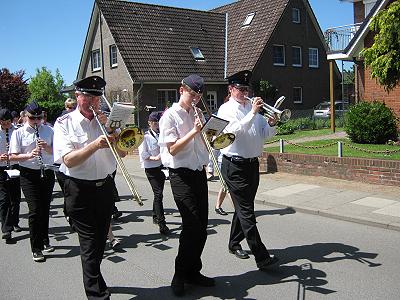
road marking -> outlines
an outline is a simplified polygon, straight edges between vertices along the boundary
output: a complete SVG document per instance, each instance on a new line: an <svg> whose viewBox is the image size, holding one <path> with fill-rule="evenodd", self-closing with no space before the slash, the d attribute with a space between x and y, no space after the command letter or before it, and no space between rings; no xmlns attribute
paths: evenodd
<svg viewBox="0 0 400 300"><path fill-rule="evenodd" d="M316 185L298 184L294 184L296 185L291 185L274 189L264 192L262 194L270 196L280 197L284 197L292 195L298 193L318 188L320 188L321 187Z"/></svg>
<svg viewBox="0 0 400 300"><path fill-rule="evenodd" d="M379 208L383 208L390 205L391 205L399 202L396 201L382 198L372 197L366 197L364 198L350 202L353 204L356 204L370 207Z"/></svg>

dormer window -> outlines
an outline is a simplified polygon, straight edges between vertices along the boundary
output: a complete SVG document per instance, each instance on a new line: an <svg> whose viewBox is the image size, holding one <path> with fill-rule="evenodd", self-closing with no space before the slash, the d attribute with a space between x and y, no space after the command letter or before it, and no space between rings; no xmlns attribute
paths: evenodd
<svg viewBox="0 0 400 300"><path fill-rule="evenodd" d="M245 21L243 22L242 27L250 25L256 13L254 11L253 13L249 13L246 17Z"/></svg>
<svg viewBox="0 0 400 300"><path fill-rule="evenodd" d="M205 59L200 49L201 48L195 47L191 47L190 49L192 54L196 61L202 60L206 60Z"/></svg>

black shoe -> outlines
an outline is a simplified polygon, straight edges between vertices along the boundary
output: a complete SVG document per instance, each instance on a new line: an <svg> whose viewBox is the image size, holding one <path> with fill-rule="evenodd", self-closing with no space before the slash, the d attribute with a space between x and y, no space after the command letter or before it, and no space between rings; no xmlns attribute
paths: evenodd
<svg viewBox="0 0 400 300"><path fill-rule="evenodd" d="M244 259L248 259L249 257L249 256L246 251L245 251L242 249L238 249L234 250L229 250L230 253L235 255L237 258Z"/></svg>
<svg viewBox="0 0 400 300"><path fill-rule="evenodd" d="M215 208L215 212L220 215L224 215L224 216L229 214L223 210L221 206L220 208Z"/></svg>
<svg viewBox="0 0 400 300"><path fill-rule="evenodd" d="M158 219L155 217L153 217L153 224L159 225L158 224Z"/></svg>
<svg viewBox="0 0 400 300"><path fill-rule="evenodd" d="M191 284L206 287L210 287L215 286L215 282L214 278L212 278L205 276L200 273L197 273L197 274L193 276L186 279L185 278L185 282Z"/></svg>
<svg viewBox="0 0 400 300"><path fill-rule="evenodd" d="M7 240L5 241L9 241L10 240L12 236L10 231L8 232L4 232L2 235L2 239Z"/></svg>
<svg viewBox="0 0 400 300"><path fill-rule="evenodd" d="M37 251L37 252L32 253L32 257L35 262L41 262L45 261L45 257L41 251Z"/></svg>
<svg viewBox="0 0 400 300"><path fill-rule="evenodd" d="M15 225L13 229L15 233L16 232L21 232L22 230L22 229L19 225Z"/></svg>
<svg viewBox="0 0 400 300"><path fill-rule="evenodd" d="M175 296L183 296L184 294L184 280L181 278L175 275L174 276L171 283L171 288Z"/></svg>
<svg viewBox="0 0 400 300"><path fill-rule="evenodd" d="M170 229L167 227L165 223L161 223L160 225L159 223L159 232L164 235L166 235L170 234Z"/></svg>
<svg viewBox="0 0 400 300"><path fill-rule="evenodd" d="M257 262L257 267L261 270L266 270L270 268L275 265L275 264L279 262L279 258L273 255L271 255L271 256L264 260L258 263Z"/></svg>
<svg viewBox="0 0 400 300"><path fill-rule="evenodd" d="M112 218L115 220L120 219L118 218L122 216L122 212L118 211L114 213L113 212Z"/></svg>
<svg viewBox="0 0 400 300"><path fill-rule="evenodd" d="M54 251L55 249L54 247L49 244L45 244L44 247L43 252L49 253Z"/></svg>

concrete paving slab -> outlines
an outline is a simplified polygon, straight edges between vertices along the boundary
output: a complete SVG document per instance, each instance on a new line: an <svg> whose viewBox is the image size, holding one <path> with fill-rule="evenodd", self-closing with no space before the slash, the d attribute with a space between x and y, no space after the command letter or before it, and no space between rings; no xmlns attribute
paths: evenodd
<svg viewBox="0 0 400 300"><path fill-rule="evenodd" d="M382 198L374 197L367 197L351 202L354 204L377 208L383 208L390 205L397 203L397 201Z"/></svg>
<svg viewBox="0 0 400 300"><path fill-rule="evenodd" d="M373 211L373 213L378 214L386 215L389 216L400 217L400 203L395 204L391 205L390 205L380 209Z"/></svg>
<svg viewBox="0 0 400 300"><path fill-rule="evenodd" d="M266 194L270 196L280 197L284 197L296 194L307 190L320 188L320 187L316 185L302 184L293 184L295 185L290 185L283 187L277 188L263 193L261 194Z"/></svg>

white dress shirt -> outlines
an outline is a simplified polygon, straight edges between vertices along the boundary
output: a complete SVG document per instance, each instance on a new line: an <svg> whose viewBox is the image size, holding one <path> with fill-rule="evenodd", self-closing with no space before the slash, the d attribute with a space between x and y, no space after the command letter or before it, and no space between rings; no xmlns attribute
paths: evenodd
<svg viewBox="0 0 400 300"><path fill-rule="evenodd" d="M158 167L162 165L161 160L161 159L157 161L147 159L151 156L156 156L160 154L160 148L158 144L158 142L159 134L150 129L149 130L145 132L144 139L142 143L139 147L139 156L142 169L143 168L153 168Z"/></svg>
<svg viewBox="0 0 400 300"><path fill-rule="evenodd" d="M218 111L218 117L222 118L229 121L229 123L225 129L225 131L235 134L236 137L234 142L229 146L221 150L221 153L227 156L240 156L246 158L259 157L263 151L264 143L265 139L276 134L276 128L270 126L264 117L258 113L254 114L252 111L252 106L250 101L246 101L244 106L231 97L228 101L221 106Z"/></svg>
<svg viewBox="0 0 400 300"><path fill-rule="evenodd" d="M162 164L166 167L175 168L179 168L181 167L193 170L202 170L203 166L207 165L209 160L208 156L208 152L201 138L201 133L197 134L194 138L187 143L183 149L174 156L171 155L166 147L167 143L174 142L183 137L193 129L195 119L193 108L188 112L177 103L173 103L172 107L165 111L159 122L160 132L159 141ZM202 115L203 123L205 118Z"/></svg>
<svg viewBox="0 0 400 300"><path fill-rule="evenodd" d="M69 168L63 163L63 157L72 151L82 148L102 135L102 131L95 118L91 120L88 119L83 116L78 109L77 109L72 112L64 115L58 118L54 125L54 162L61 164L60 171L66 175L77 179L94 180L104 179L105 178L116 170L116 162L110 149L106 148L98 150L82 163L76 166Z"/></svg>
<svg viewBox="0 0 400 300"><path fill-rule="evenodd" d="M10 154L24 154L30 152L36 148L36 142L37 138L36 136L35 129L30 126L27 121L23 126L13 131L11 138L10 145ZM53 137L54 133L52 128L47 125L39 125L38 130L40 139L44 140L49 146L53 146ZM39 160L36 156L27 160L18 162L20 166L32 169L38 170L40 169ZM42 160L43 164L53 164L53 154L48 153L44 150L41 151Z"/></svg>

